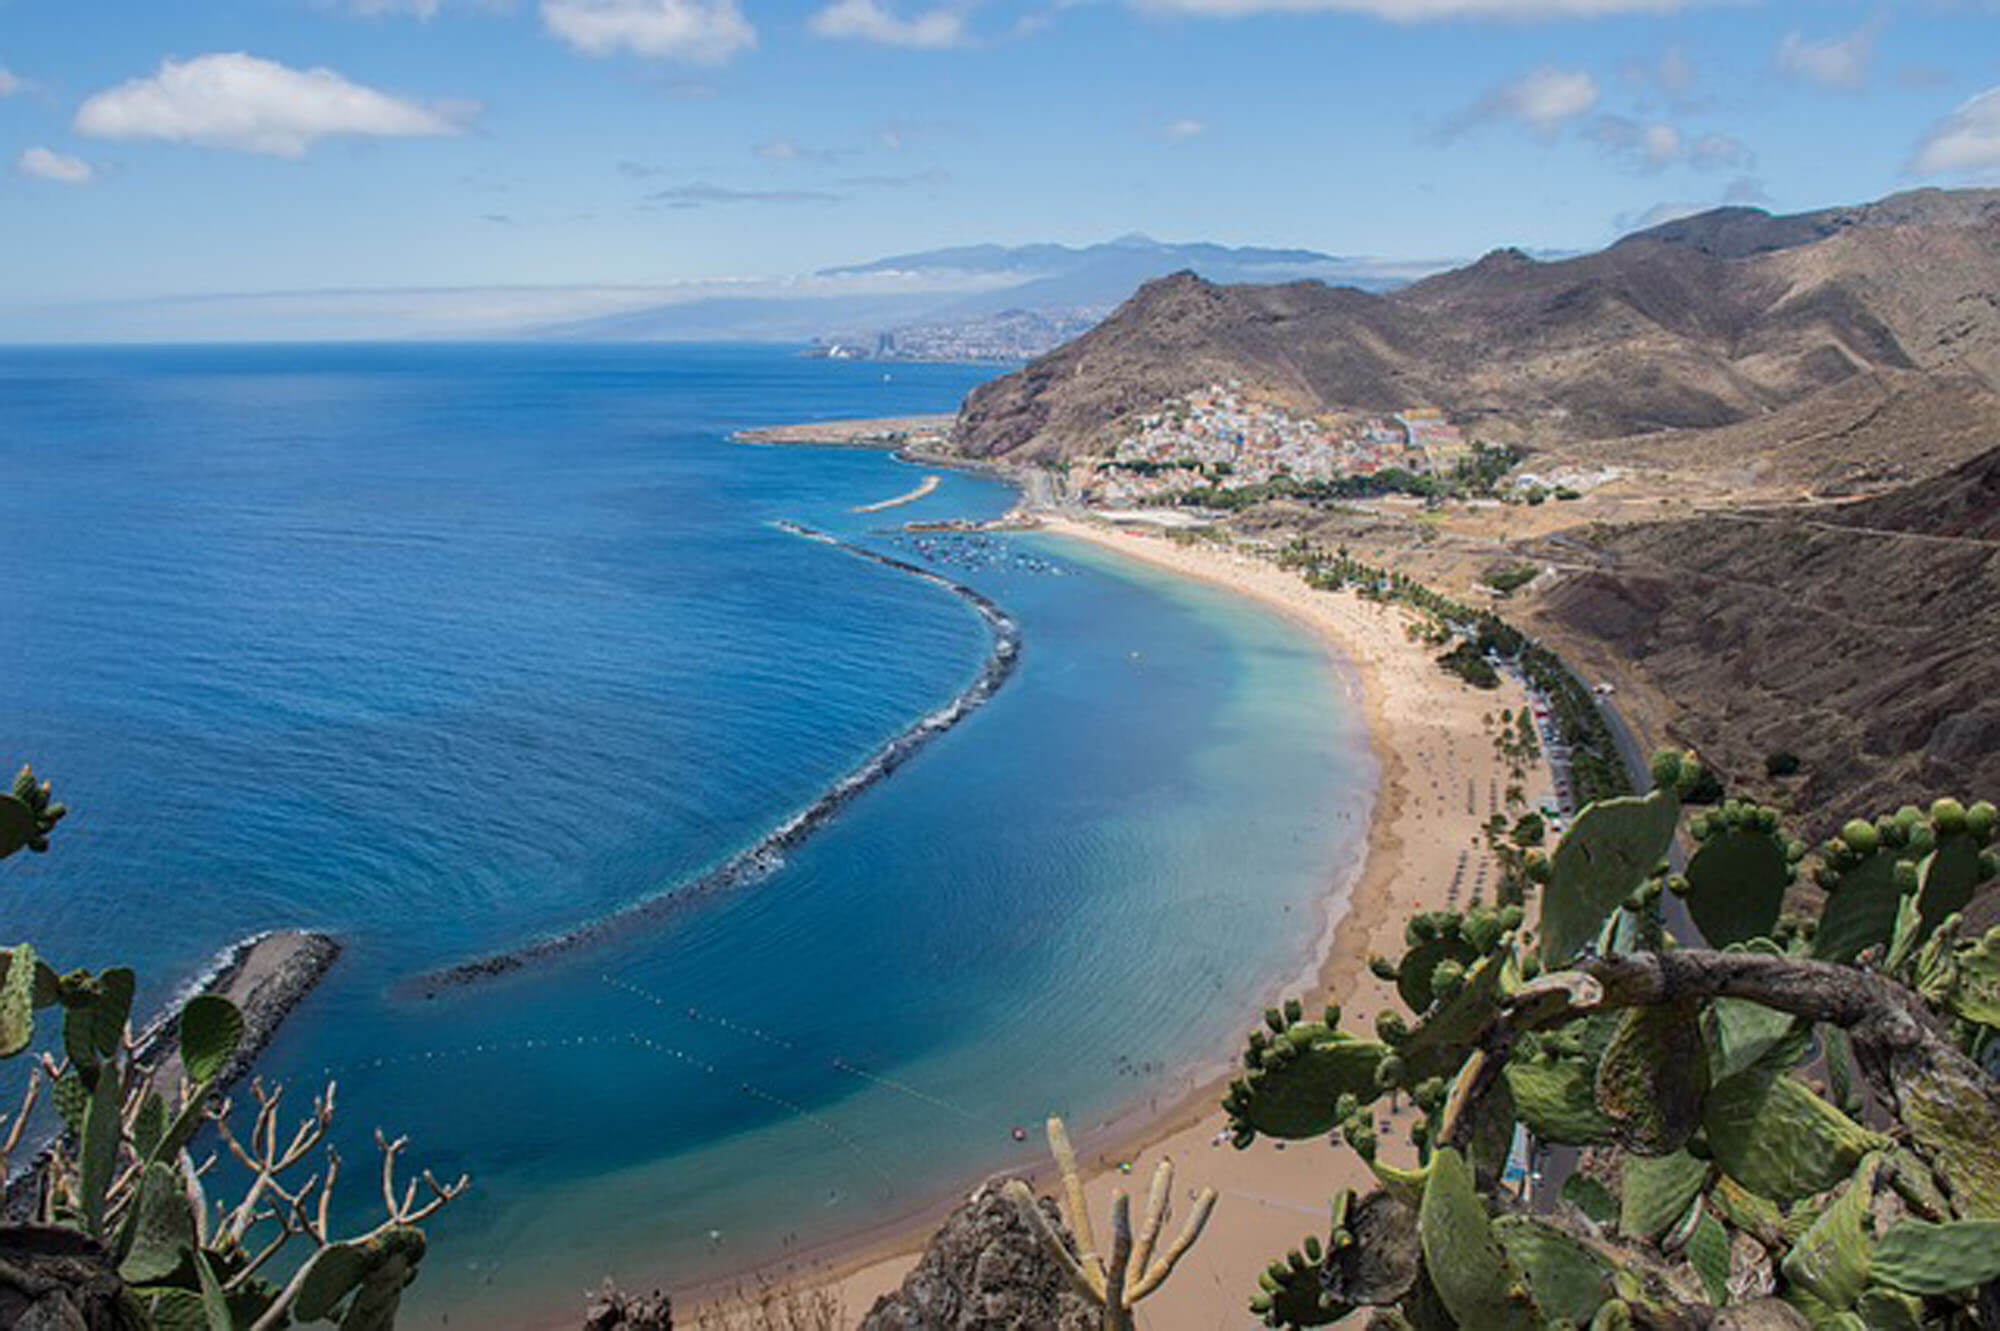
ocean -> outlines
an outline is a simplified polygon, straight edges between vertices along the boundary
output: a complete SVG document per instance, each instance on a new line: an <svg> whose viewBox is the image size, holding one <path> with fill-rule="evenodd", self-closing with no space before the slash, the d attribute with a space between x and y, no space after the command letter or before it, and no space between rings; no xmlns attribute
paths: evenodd
<svg viewBox="0 0 2000 1331"><path fill-rule="evenodd" d="M999 480L957 471L914 504L858 515L934 472L876 451L740 446L727 433L745 425L950 410L987 369L809 360L783 348L511 345L0 349L0 764L31 760L72 807L52 853L0 865L7 935L32 941L59 966L135 965L149 1012L245 934L296 925L332 931L347 950L259 1064L299 1102L335 1078L349 1221L369 1221L374 1128L410 1136L409 1162L475 1185L440 1217L404 1324L498 1327L575 1324L583 1291L605 1274L651 1289L786 1259L909 1213L994 1170L1041 1159L1040 1118L1060 1110L1078 1131L1173 1101L1316 955L1329 890L1358 863L1375 770L1337 668L1302 630L1263 609L1057 537L911 535L904 521L997 517L1014 498ZM425 995L416 977L583 927L711 875L977 679L993 651L993 624L940 582L802 535L796 523L977 592L1019 627L1019 667L977 708L806 836L717 890L491 980Z"/></svg>

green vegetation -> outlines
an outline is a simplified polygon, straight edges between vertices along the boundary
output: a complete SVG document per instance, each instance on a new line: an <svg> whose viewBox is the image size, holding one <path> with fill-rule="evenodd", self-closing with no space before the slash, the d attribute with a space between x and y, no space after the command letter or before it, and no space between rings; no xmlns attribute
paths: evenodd
<svg viewBox="0 0 2000 1331"><path fill-rule="evenodd" d="M1541 572L1540 566L1526 562L1497 565L1486 570L1482 576L1482 582L1502 596L1511 596L1513 592L1535 579Z"/></svg>
<svg viewBox="0 0 2000 1331"><path fill-rule="evenodd" d="M1797 774L1802 768L1802 761L1798 754L1785 750L1778 750L1767 755L1765 759L1765 770L1768 778L1779 779Z"/></svg>
<svg viewBox="0 0 2000 1331"><path fill-rule="evenodd" d="M1558 655L1528 638L1489 609L1476 609L1456 601L1400 573L1372 566L1352 558L1345 548L1330 554L1302 536L1289 543L1277 556L1280 566L1299 571L1309 586L1323 590L1352 589L1364 598L1406 605L1470 643L1479 656L1510 661L1549 707L1551 725L1569 752L1570 775L1579 804L1629 794L1632 786L1608 723L1589 690L1571 674Z"/></svg>
<svg viewBox="0 0 2000 1331"><path fill-rule="evenodd" d="M325 1143L335 1111L331 1084L294 1126L283 1123L283 1089L252 1084L255 1107L247 1132L233 1126L220 1088L244 1040L244 1015L224 996L200 994L183 1004L172 1026L181 1072L170 1086L159 1071L166 1050L134 1042L130 1020L137 979L129 968L59 973L26 942L0 952L0 1058L32 1057L22 1103L0 1144L2 1172L45 1088L65 1131L28 1175L33 1221L90 1242L77 1248L104 1273L87 1287L30 1290L41 1326L113 1326L140 1331L262 1331L311 1322L335 1323L345 1331L386 1331L394 1322L402 1291L415 1277L427 1245L419 1223L463 1192L469 1181L396 1183L396 1166L406 1142L379 1137L385 1218L368 1232L345 1239L328 1231L328 1214L340 1161ZM25 766L0 803L0 860L22 849L43 853L65 810ZM197 1163L192 1148L206 1134L214 1139L206 1149L234 1161L248 1181L234 1202L215 1197L215 1173ZM291 1272L281 1285L268 1274L283 1268ZM39 1036L50 1048L33 1052Z"/></svg>
<svg viewBox="0 0 2000 1331"><path fill-rule="evenodd" d="M1691 822L1698 848L1685 878L1669 881L1664 859L1701 772L1688 755L1657 756L1651 792L1586 807L1550 856L1519 852L1540 900L1534 929L1521 905L1419 914L1407 923L1403 956L1370 961L1408 1012L1383 1012L1367 1034L1346 1030L1338 1007L1309 1022L1300 1002L1266 1014L1223 1101L1237 1143L1336 1135L1376 1176L1372 1191L1335 1197L1329 1227L1268 1266L1249 1306L1270 1327L1318 1327L1367 1309L1379 1331L1742 1328L1945 1331L1982 1325L2000 1269L2000 1083L1983 1069L2000 1049L2000 928L1974 938L1960 923L1975 886L2000 874L1994 806L1948 801L1850 825L1818 855L1834 894L1822 923L1783 918L1780 908L1805 849L1785 835L1773 810L1732 802ZM1581 1147L1580 1168L1531 1203L1507 1168L1519 1128L1538 1143ZM1716 950L1679 948L1668 935L1660 903L1667 887L1684 895ZM1376 1104L1401 1096L1421 1113L1396 1160L1378 1133ZM1866 898L1827 947L1837 904L1849 892Z"/></svg>
<svg viewBox="0 0 2000 1331"><path fill-rule="evenodd" d="M1487 690L1497 689L1501 682L1499 674L1471 642L1462 642L1437 658L1438 664L1448 672L1456 675L1474 687Z"/></svg>

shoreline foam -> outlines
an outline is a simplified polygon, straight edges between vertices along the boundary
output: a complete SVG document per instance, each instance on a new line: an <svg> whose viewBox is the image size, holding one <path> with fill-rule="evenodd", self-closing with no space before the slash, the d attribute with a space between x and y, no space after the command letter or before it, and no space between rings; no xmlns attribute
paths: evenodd
<svg viewBox="0 0 2000 1331"><path fill-rule="evenodd" d="M400 989L405 994L431 999L445 992L511 974L529 965L587 948L664 918L710 896L756 881L775 867L783 855L837 815L853 799L894 772L929 744L984 705L1016 670L1022 646L1020 628L1011 615L985 595L946 576L797 523L778 522L780 529L925 581L957 596L978 614L992 635L989 652L973 680L944 705L911 723L776 828L705 873L555 935L417 976Z"/></svg>

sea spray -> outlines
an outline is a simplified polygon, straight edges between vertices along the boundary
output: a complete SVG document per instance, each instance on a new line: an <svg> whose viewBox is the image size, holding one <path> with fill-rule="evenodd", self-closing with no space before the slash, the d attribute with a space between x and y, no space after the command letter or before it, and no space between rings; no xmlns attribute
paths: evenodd
<svg viewBox="0 0 2000 1331"><path fill-rule="evenodd" d="M604 942L660 920L710 896L762 879L782 864L784 852L800 844L862 792L894 772L928 743L945 733L990 699L1017 667L1022 637L1016 620L984 594L929 569L842 540L826 532L789 521L779 521L778 529L843 551L942 588L969 604L987 625L992 637L990 649L975 678L948 703L915 721L768 834L708 872L564 932L416 977L402 991L432 999L445 990L494 978Z"/></svg>

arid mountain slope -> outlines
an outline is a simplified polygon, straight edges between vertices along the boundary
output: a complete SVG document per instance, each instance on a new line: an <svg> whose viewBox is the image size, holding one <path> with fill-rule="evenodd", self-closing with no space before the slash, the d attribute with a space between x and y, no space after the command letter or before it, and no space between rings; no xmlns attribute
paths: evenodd
<svg viewBox="0 0 2000 1331"><path fill-rule="evenodd" d="M1676 736L1697 744L1731 776L1762 779L1765 755L1787 749L1805 759L1791 801L1816 834L1855 810L1886 810L1929 793L1955 791L1976 797L2000 790L2000 516L2000 447L1941 475L1871 500L1565 533L1564 558L1588 548L1602 564L1598 571L1571 574L1543 597L1537 613L1558 638L1581 635L1630 660L1677 707Z"/></svg>
<svg viewBox="0 0 2000 1331"><path fill-rule="evenodd" d="M1148 284L1098 329L971 394L953 437L971 455L1029 460L1104 447L1124 416L1214 380L1236 378L1261 395L1297 408L1392 409L1424 402L1488 422L1495 433L1547 444L1732 426L1795 406L1861 375L1950 375L1983 393L2000 384L2000 191L1923 191L1860 207L1783 218L1730 208L1638 234L1596 254L1545 264L1508 250L1385 296L1311 283L1220 288L1184 272Z"/></svg>

